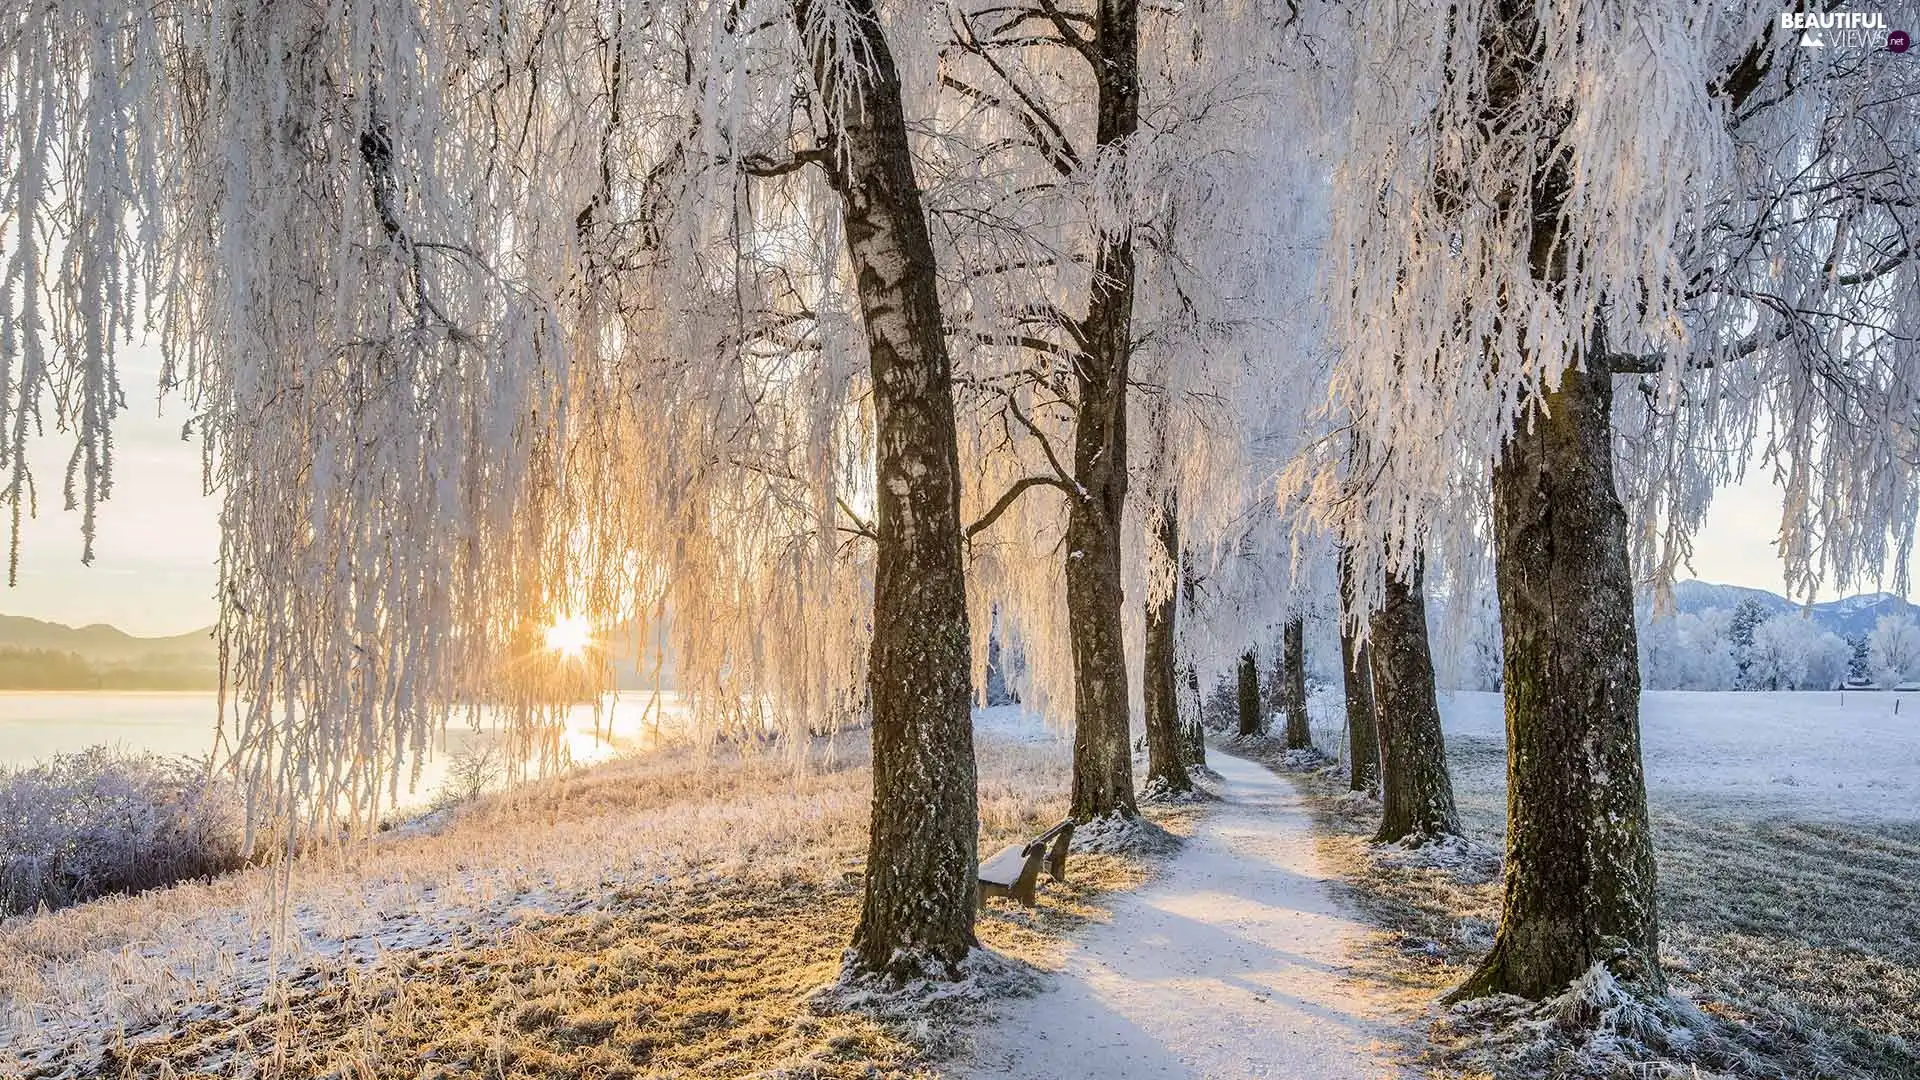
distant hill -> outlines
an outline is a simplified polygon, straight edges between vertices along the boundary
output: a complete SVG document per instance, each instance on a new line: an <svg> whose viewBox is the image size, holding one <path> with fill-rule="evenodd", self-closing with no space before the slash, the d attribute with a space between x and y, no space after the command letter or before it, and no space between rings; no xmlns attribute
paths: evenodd
<svg viewBox="0 0 1920 1080"><path fill-rule="evenodd" d="M1809 611L1811 622L1823 629L1852 640L1870 633L1881 616L1889 614L1909 614L1920 620L1920 607L1890 593L1871 593L1815 604ZM1756 601L1770 614L1799 612L1803 606L1771 591L1696 581L1683 581L1674 585L1674 599L1678 612L1694 613L1713 608L1732 609L1749 597Z"/></svg>
<svg viewBox="0 0 1920 1080"><path fill-rule="evenodd" d="M211 628L168 637L138 637L103 623L76 627L19 616L0 615L0 690L199 690L217 687L218 656ZM676 689L677 660L667 640L671 622L644 628L636 621L596 635L606 655L613 686L626 691L651 690L656 683L655 648L666 648L657 672L663 691Z"/></svg>
<svg viewBox="0 0 1920 1080"><path fill-rule="evenodd" d="M138 637L106 624L93 624L79 628L18 616L0 615L0 648L36 649L75 653L91 661L119 662L156 656L195 657L212 664L217 655L211 627L169 637Z"/></svg>
<svg viewBox="0 0 1920 1080"><path fill-rule="evenodd" d="M167 690L212 689L217 683L217 651L210 628L176 636L149 638L133 636L112 626L97 624L77 628L25 617L0 615L0 690Z"/></svg>

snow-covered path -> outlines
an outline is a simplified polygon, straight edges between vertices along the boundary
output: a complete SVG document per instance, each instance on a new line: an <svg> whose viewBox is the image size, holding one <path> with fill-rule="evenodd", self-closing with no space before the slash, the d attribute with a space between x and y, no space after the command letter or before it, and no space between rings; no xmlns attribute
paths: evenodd
<svg viewBox="0 0 1920 1080"><path fill-rule="evenodd" d="M974 1060L956 1068L953 1075L970 1077L1073 1078L1276 1078L1280 1080L1341 1080L1399 1076L1389 1059L1387 1009L1343 976L1347 951L1364 927L1336 903L1317 858L1306 806L1291 784L1258 765L1210 750L1210 762L1224 779L1224 802L1205 817L1185 848L1146 889L1117 897L1109 920L1078 937L1063 971L1038 998L1009 1004L1006 1016L978 1033Z"/></svg>

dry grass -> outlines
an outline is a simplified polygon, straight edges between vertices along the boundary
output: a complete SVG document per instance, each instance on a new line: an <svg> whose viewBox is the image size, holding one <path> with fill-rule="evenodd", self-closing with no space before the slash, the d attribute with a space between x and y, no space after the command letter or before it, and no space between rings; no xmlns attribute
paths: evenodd
<svg viewBox="0 0 1920 1080"><path fill-rule="evenodd" d="M1920 889L1920 825L1827 824L1717 816L1694 805L1683 815L1655 804L1654 833L1661 874L1662 959L1679 999L1632 1005L1632 1031L1564 1023L1550 1007L1526 1009L1513 1002L1434 1012L1433 1041L1423 1063L1437 1076L1479 1080L1736 1076L1794 1080L1920 1077ZM1332 777L1306 777L1324 824L1321 849L1348 882L1351 897L1381 929L1359 959L1361 974L1400 992L1409 1003L1431 1002L1466 977L1491 945L1499 913L1503 796L1498 781L1499 748L1472 740L1457 740L1449 747L1470 845L1438 853L1413 853L1370 845L1378 805L1349 796Z"/></svg>
<svg viewBox="0 0 1920 1080"><path fill-rule="evenodd" d="M968 1009L887 1018L809 1008L808 993L833 979L857 915L869 787L863 740L842 740L801 771L784 759L666 755L619 763L475 803L434 834L388 838L347 864L298 863L289 907L300 940L270 980L260 873L77 908L0 927L0 997L11 1023L0 1031L0 1076L297 1078L456 1077L915 1077L960 1046ZM1035 910L993 901L978 927L983 946L1044 970L1061 964L1065 931L1100 912L1099 893L1137 886L1150 870L1136 858L1076 854L1067 885L1047 885ZM978 749L984 850L1043 829L1064 814L1070 769L1066 743L983 741ZM1155 813L1176 832L1190 831L1194 809ZM7 1069L9 1039L21 1056Z"/></svg>

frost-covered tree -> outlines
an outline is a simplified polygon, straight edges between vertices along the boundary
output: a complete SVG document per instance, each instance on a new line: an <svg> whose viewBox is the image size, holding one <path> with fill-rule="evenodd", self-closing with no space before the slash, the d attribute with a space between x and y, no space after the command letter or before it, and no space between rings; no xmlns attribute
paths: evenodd
<svg viewBox="0 0 1920 1080"><path fill-rule="evenodd" d="M1752 689L1756 684L1756 677L1752 670L1754 662L1755 635L1758 626L1767 619L1766 611L1754 597L1746 597L1735 607L1728 625L1728 633L1736 668L1735 689Z"/></svg>
<svg viewBox="0 0 1920 1080"><path fill-rule="evenodd" d="M1870 671L1875 682L1883 688L1890 688L1904 682L1920 679L1920 624L1910 615L1883 615L1877 621L1874 629L1868 637Z"/></svg>
<svg viewBox="0 0 1920 1080"><path fill-rule="evenodd" d="M823 149L840 201L867 337L874 400L875 470L873 645L867 671L872 707L874 795L862 913L852 944L859 968L901 979L955 975L974 942L977 807L972 740L969 631L961 546L960 483L951 368L937 288L934 250L916 182L898 73L874 0L794 0L794 13L811 58L825 122Z"/></svg>
<svg viewBox="0 0 1920 1080"><path fill-rule="evenodd" d="M1303 329L1314 268L1304 236L1319 200L1308 136L1294 145L1239 137L1249 124L1279 114L1285 17L1250 5L1004 4L956 3L943 59L952 144L944 151L953 206L935 202L966 283L954 335L972 344L963 383L977 441L962 452L979 466L983 530L973 537L976 604L997 603L1038 647L1033 701L1048 709L1071 696L1078 748L1075 814L1131 813L1125 771L1127 673L1148 643L1128 648L1126 593L1152 607L1180 586L1162 529L1184 549L1200 550L1210 579L1220 538L1237 532L1253 460L1281 458L1291 450L1267 442L1310 430L1283 417L1307 412L1325 355ZM1154 646L1155 679L1165 684L1172 651ZM1224 645L1201 662L1228 665L1244 644ZM1138 527L1150 554L1136 562L1125 536ZM1268 354L1288 357L1285 366L1255 361ZM1123 372L1124 394L1107 385ZM1267 550L1284 562L1285 544Z"/></svg>
<svg viewBox="0 0 1920 1080"><path fill-rule="evenodd" d="M6 502L17 515L36 505L23 442L41 420L74 434L68 496L86 518L111 488L110 418L124 404L113 355L144 314L167 353L166 383L188 394L222 506L221 614L226 740L251 794L250 817L298 835L370 828L442 725L488 701L509 726L517 763L558 761L552 711L512 677L551 620L570 616L602 627L672 613L682 679L706 734L750 737L831 728L873 704L877 821L855 966L946 974L971 943L975 831L955 441L938 270L914 172L902 87L932 72L930 37L900 63L867 0L692 0L644 5L514 0L483 19L459 6L353 0L330 7L237 0L151 6L68 0L0 6L0 138L14 174L0 192L9 260L0 300L0 418L8 432Z"/></svg>
<svg viewBox="0 0 1920 1080"><path fill-rule="evenodd" d="M1295 613L1284 623L1280 647L1275 658L1273 696L1275 707L1285 715L1285 736L1288 749L1308 749L1312 744L1307 707L1306 679L1305 614Z"/></svg>
<svg viewBox="0 0 1920 1080"><path fill-rule="evenodd" d="M1804 619L1791 616L1775 616L1751 628L1746 669L1742 674L1742 681L1749 689L1786 690L1798 688L1807 678L1809 644L1798 631L1806 624Z"/></svg>
<svg viewBox="0 0 1920 1080"><path fill-rule="evenodd" d="M1447 763L1429 642L1422 567L1416 565L1404 575L1389 575L1378 607L1372 613L1368 635L1381 761L1382 819L1375 842L1421 845L1462 834Z"/></svg>
<svg viewBox="0 0 1920 1080"><path fill-rule="evenodd" d="M1263 705L1259 684L1258 667L1259 657L1257 651L1249 650L1241 656L1236 667L1237 709L1237 734L1242 737L1252 737L1263 736L1267 729L1267 713Z"/></svg>
<svg viewBox="0 0 1920 1080"><path fill-rule="evenodd" d="M1870 681L1871 665L1868 635L1858 635L1850 640L1851 654L1847 669L1847 682L1851 685L1861 685Z"/></svg>
<svg viewBox="0 0 1920 1080"><path fill-rule="evenodd" d="M1128 411L1136 269L1132 215L1127 212L1088 215L1081 210L1079 236L1053 236L1013 248L1020 229L988 228L962 240L963 262L986 278L1009 278L1003 307L981 325L963 327L983 346L1009 346L1013 363L981 368L967 378L1008 436L1033 445L1043 465L1024 464L980 521L991 524L1031 488L1052 488L1065 502L1065 525L1060 537L1065 620L1049 626L1027 610L1027 596L1002 597L1042 642L1060 630L1069 643L1075 738L1072 814L1078 820L1136 816L1132 775L1128 680L1123 634L1122 539L1128 482ZM1011 183L1040 199L995 191L987 205L964 208L976 223L997 216L1015 221L1059 200L1098 198L1123 177L1141 115L1140 12L1134 0L1101 0L1086 11L990 4L954 6L951 40L943 51L943 84L955 98L962 126L971 120L992 133L955 168L1033 179ZM1086 258L1076 297L1055 281L1074 257ZM1001 565L1016 573L1022 562L1017 552Z"/></svg>
<svg viewBox="0 0 1920 1080"><path fill-rule="evenodd" d="M1142 692L1148 755L1148 772L1143 790L1149 795L1179 796L1193 791L1182 736L1178 615L1182 591L1172 584L1181 578L1177 492L1169 490L1160 494L1148 512L1146 557L1150 576L1165 576L1168 580L1144 600L1144 643L1142 659Z"/></svg>
<svg viewBox="0 0 1920 1080"><path fill-rule="evenodd" d="M1510 754L1510 813L1504 917L1493 952L1461 993L1553 994L1598 962L1639 986L1659 988L1654 870L1639 752L1634 575L1670 576L1713 488L1738 474L1747 447L1760 443L1786 483L1782 544L1796 590L1824 578L1842 585L1890 556L1903 563L1916 520L1915 286L1920 260L1907 242L1916 185L1914 68L1884 51L1798 49L1777 34L1773 14L1735 5L1466 0L1428 7L1373 4L1355 18L1354 110L1336 193L1330 279L1331 332L1341 348L1334 397L1354 412L1357 436L1379 450L1364 499L1327 512L1347 542L1390 540L1361 576L1416 560L1430 531L1464 536L1480 525L1475 490L1489 490L1501 607Z"/></svg>
<svg viewBox="0 0 1920 1080"><path fill-rule="evenodd" d="M1640 619L1638 635L1644 686L1652 690L1733 690L1738 676L1730 633L1731 611L1714 607L1697 613L1681 613L1668 617L1653 616L1650 611Z"/></svg>
<svg viewBox="0 0 1920 1080"><path fill-rule="evenodd" d="M1750 688L1773 690L1827 690L1843 686L1851 649L1837 634L1820 630L1801 613L1782 613L1767 619L1753 629L1745 680Z"/></svg>

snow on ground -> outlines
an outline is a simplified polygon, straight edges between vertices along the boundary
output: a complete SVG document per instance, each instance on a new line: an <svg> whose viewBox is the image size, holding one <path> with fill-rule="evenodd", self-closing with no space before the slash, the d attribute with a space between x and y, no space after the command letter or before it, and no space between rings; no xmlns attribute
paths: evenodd
<svg viewBox="0 0 1920 1080"><path fill-rule="evenodd" d="M582 911L622 888L640 890L691 880L838 880L855 861L870 804L865 733L855 732L813 744L808 768L789 755L672 750L624 758L479 801L418 830L397 830L342 858L316 857L0 922L0 1078L43 1067L49 1076L80 1075L120 1040L165 1033L188 1021L245 1012L268 999L276 974L310 982L341 965L361 968L386 953L439 954L478 948L518 932L531 918ZM1025 814L1066 786L1066 745L1040 721L1011 710L987 710L978 742L982 820L996 835L1032 827ZM277 918L274 875L283 869L286 919Z"/></svg>
<svg viewBox="0 0 1920 1080"><path fill-rule="evenodd" d="M1920 814L1920 694L1862 691L1830 692L1700 692L1662 691L1643 694L1642 736L1650 799L1657 807L1699 806L1723 816L1760 817L1779 814L1826 820L1906 821ZM1440 701L1449 753L1463 789L1504 790L1499 778L1478 775L1505 770L1503 698L1495 692L1458 692Z"/></svg>
<svg viewBox="0 0 1920 1080"><path fill-rule="evenodd" d="M1040 715L1026 710L1019 704L976 708L972 714L976 737L1011 743L1035 743L1056 741L1070 735L1069 731L1055 729Z"/></svg>
<svg viewBox="0 0 1920 1080"><path fill-rule="evenodd" d="M1258 765L1215 751L1208 760L1224 779L1224 800L1201 824L1184 849L1147 888L1114 898L1110 920L1081 934L1050 989L978 1034L973 1063L957 1073L974 1078L1235 1078L1270 1077L1279 1080L1342 1080L1400 1075L1387 1063L1394 1032L1383 1000L1347 976L1349 950L1367 928L1336 903L1317 854L1306 802L1289 783Z"/></svg>

